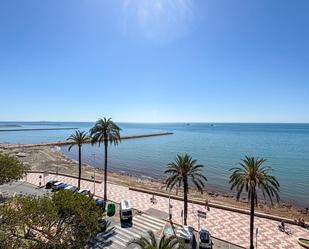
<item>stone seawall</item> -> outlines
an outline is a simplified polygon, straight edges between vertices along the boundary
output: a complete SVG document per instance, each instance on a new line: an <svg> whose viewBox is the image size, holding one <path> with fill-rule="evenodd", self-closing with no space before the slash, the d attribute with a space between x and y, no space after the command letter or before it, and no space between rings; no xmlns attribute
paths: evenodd
<svg viewBox="0 0 309 249"><path fill-rule="evenodd" d="M56 146L67 145L72 144L72 141L60 141L56 142L47 143L31 144L0 144L0 148L7 149L11 149L24 147L25 148L43 146ZM121 140L132 139L142 138L158 136L172 135L174 133L170 132L161 132L159 133L151 133L143 134L129 135L123 136L122 135ZM90 140L87 142L90 143Z"/></svg>

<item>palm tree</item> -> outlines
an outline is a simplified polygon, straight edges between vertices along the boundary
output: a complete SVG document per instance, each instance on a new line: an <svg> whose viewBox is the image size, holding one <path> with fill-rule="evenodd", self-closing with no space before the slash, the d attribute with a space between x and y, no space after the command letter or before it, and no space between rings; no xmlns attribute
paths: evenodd
<svg viewBox="0 0 309 249"><path fill-rule="evenodd" d="M279 203L279 183L274 176L270 175L272 168L268 167L262 166L266 160L262 158L258 158L250 157L246 156L244 160L243 158L240 163L240 167L235 167L231 169L232 173L230 177L231 191L236 187L237 195L237 200L239 200L241 193L245 190L248 195L248 200L250 200L251 209L250 214L250 249L254 248L253 240L254 220L254 213L255 207L258 203L258 196L257 191L260 190L265 200L268 196L272 205L274 196Z"/></svg>
<svg viewBox="0 0 309 249"><path fill-rule="evenodd" d="M71 134L71 136L66 140L72 141L72 142L68 149L70 151L73 146L76 145L78 146L79 165L78 182L78 188L80 188L81 174L81 150L82 144L89 142L89 138L86 132L82 131L75 131L75 133Z"/></svg>
<svg viewBox="0 0 309 249"><path fill-rule="evenodd" d="M107 200L107 170L108 148L108 143L116 145L121 141L120 133L121 129L110 119L104 118L103 119L99 119L95 124L93 128L90 129L91 143L92 145L97 144L100 146L102 142L104 145L105 159L104 168L104 208Z"/></svg>
<svg viewBox="0 0 309 249"><path fill-rule="evenodd" d="M187 225L187 213L188 199L189 185L189 181L192 182L195 187L202 193L205 186L204 182L208 180L205 177L202 172L203 165L196 165L197 161L192 159L192 157L187 154L182 156L177 154L175 161L168 164L165 174L169 174L169 175L166 181L166 185L167 189L172 190L175 186L180 188L183 184L184 194L184 225Z"/></svg>
<svg viewBox="0 0 309 249"><path fill-rule="evenodd" d="M186 248L184 242L179 238L175 236L166 237L165 235L162 236L158 244L154 234L152 231L148 231L146 237L136 238L132 240L128 243L128 246L132 244L138 245L141 249L171 249Z"/></svg>

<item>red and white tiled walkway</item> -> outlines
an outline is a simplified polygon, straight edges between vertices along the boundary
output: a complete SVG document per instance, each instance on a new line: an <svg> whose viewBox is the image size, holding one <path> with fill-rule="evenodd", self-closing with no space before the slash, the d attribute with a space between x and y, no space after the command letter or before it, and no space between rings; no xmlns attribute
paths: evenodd
<svg viewBox="0 0 309 249"><path fill-rule="evenodd" d="M213 236L230 242L244 247L248 247L249 239L249 215L224 210L216 208L211 208L207 213L207 218L201 221L201 227L208 229ZM258 248L263 249L303 249L297 242L297 237L302 237L309 238L309 230L295 225L288 225L292 233L290 236L278 230L278 226L279 222L268 219L255 217L255 228L258 228ZM126 187L108 183L108 199L119 203L122 199L126 199L130 200L133 207L138 210L145 212L150 208L154 208L168 213L168 198L164 197L155 196L157 203L153 204L150 202L151 194L149 194L133 191ZM198 228L197 210L201 210L206 211L205 206L188 203L188 225ZM181 224L181 211L183 208L183 202L171 199L172 208L173 222ZM53 179L77 186L77 179L68 177L49 174L45 178L45 182ZM38 173L29 173L25 180L35 185L39 185L40 178ZM94 182L85 181L81 180L81 188L88 189L93 193ZM103 196L103 184L96 184L96 195ZM42 184L44 184L42 178Z"/></svg>

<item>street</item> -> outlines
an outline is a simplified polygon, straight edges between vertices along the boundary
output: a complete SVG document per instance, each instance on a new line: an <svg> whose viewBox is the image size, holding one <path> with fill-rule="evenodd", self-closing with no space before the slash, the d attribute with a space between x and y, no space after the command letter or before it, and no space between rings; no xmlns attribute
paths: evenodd
<svg viewBox="0 0 309 249"><path fill-rule="evenodd" d="M0 185L0 193L3 193L1 194L6 195L13 196L17 194L26 195L34 195L41 196L45 194L50 192L50 190L46 190L45 188L38 188L38 187L26 182L18 181L20 182L13 182L9 184Z"/></svg>
<svg viewBox="0 0 309 249"><path fill-rule="evenodd" d="M147 231L152 230L158 240L161 236L164 228L169 222L166 221L166 215L159 210L154 209L150 209L148 213L142 213L134 210L133 215L134 213L132 225L121 224L119 214L117 210L114 216L107 218L110 224L106 232L97 234L97 236L91 242L93 248L97 249L101 248L114 249L121 249L125 248L132 249L138 249L139 247L135 245L127 246L128 242L135 238L147 235ZM50 192L51 191L44 188L39 188L29 183L20 181L18 182L14 182L10 184L5 184L0 186L0 193L7 195L13 196L17 194L28 195L36 195L41 196ZM213 249L241 249L241 247L235 246L227 242L212 237L213 245ZM182 227L175 225L175 234L179 236ZM198 248L198 243L197 241L193 243L193 249ZM195 231L195 237L198 241L198 233ZM117 209L119 209L119 205L117 204Z"/></svg>

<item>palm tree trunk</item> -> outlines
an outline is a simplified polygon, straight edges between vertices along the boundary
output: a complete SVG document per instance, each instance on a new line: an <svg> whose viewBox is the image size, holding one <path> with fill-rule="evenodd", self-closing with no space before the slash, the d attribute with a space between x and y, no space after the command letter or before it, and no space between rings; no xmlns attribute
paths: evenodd
<svg viewBox="0 0 309 249"><path fill-rule="evenodd" d="M104 205L103 207L105 211L105 209L107 198L107 166L108 150L108 143L107 138L105 138L104 143L105 155L104 172Z"/></svg>
<svg viewBox="0 0 309 249"><path fill-rule="evenodd" d="M253 239L254 233L253 235L254 231L254 217L255 203L254 194L252 194L251 197L251 203L250 220L250 249L254 249L254 243Z"/></svg>
<svg viewBox="0 0 309 249"><path fill-rule="evenodd" d="M81 174L81 145L79 145L78 148L79 152L78 150L79 156L79 165L78 180L78 189L80 189Z"/></svg>
<svg viewBox="0 0 309 249"><path fill-rule="evenodd" d="M182 181L184 181L184 218L183 216L184 220L184 225L187 225L187 214L188 210L187 212L188 206L188 196L187 198L188 190L188 182L186 178Z"/></svg>

